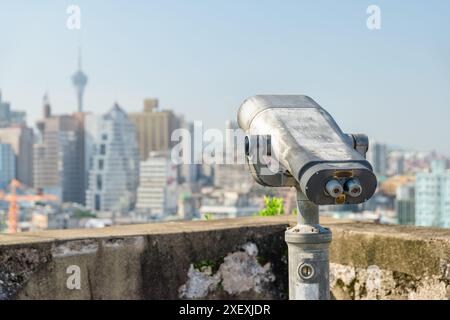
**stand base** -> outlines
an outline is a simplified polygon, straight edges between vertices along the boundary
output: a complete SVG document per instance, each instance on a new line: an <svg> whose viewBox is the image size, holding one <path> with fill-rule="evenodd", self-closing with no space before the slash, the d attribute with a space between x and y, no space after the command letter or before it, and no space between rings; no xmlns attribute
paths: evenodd
<svg viewBox="0 0 450 320"><path fill-rule="evenodd" d="M288 247L289 281L289 300L330 300L329 277L329 248L332 238L332 234L330 230L319 225L313 226L309 225L300 224L286 231L285 237Z"/></svg>

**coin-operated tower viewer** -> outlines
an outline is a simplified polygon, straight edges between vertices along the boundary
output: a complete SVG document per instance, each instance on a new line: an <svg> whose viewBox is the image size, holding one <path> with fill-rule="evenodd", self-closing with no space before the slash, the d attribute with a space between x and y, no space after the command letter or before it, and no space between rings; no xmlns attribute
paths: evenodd
<svg viewBox="0 0 450 320"><path fill-rule="evenodd" d="M371 198L377 188L377 181L371 165L365 158L368 147L368 137L362 134L344 134L330 114L309 97L301 95L258 95L245 100L238 112L238 124L246 132L245 143L246 161L253 177L260 185L272 187L296 187L299 214L298 225L286 231L285 238L288 245L289 273L289 298L301 300L325 300L330 298L329 277L329 248L332 238L332 232L319 224L319 205L361 204Z"/></svg>

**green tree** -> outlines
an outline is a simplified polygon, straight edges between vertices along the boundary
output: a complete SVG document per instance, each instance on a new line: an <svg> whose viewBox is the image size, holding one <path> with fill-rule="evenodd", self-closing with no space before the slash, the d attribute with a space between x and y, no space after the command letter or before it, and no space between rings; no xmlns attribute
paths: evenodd
<svg viewBox="0 0 450 320"><path fill-rule="evenodd" d="M280 198L274 197L265 196L264 199L265 205L265 209L261 210L259 213L260 216L273 216L284 215L284 199Z"/></svg>

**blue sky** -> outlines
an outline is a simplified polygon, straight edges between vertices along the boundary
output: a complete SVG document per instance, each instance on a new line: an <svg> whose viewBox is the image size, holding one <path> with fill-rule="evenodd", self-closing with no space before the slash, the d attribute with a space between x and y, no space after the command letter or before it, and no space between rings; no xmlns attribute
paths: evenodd
<svg viewBox="0 0 450 320"><path fill-rule="evenodd" d="M12 103L13 108L27 110L30 123L40 116L42 96L47 89L55 113L67 113L76 110L75 94L69 76L75 71L78 44L82 43L84 69L89 78L85 99L86 110L103 113L117 100L127 110L141 110L144 97L159 97L162 108L170 108L192 120L203 120L208 127L223 128L226 119L235 119L237 108L246 97L256 94L306 94L314 98L334 116L345 132L366 132L373 139L422 150L436 150L450 155L450 8L450 2L443 0L419 1L349 1L298 1L236 0L218 1L210 0L148 1L100 0L78 1L44 0L38 1L0 0L0 87L4 98ZM366 8L373 3L381 7L382 30L371 31L366 28ZM71 3L81 7L81 31L71 31L66 28L67 8Z"/></svg>

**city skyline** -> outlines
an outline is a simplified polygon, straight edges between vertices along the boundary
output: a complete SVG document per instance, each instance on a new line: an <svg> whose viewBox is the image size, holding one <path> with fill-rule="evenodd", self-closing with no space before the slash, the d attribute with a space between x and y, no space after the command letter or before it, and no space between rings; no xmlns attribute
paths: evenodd
<svg viewBox="0 0 450 320"><path fill-rule="evenodd" d="M141 110L144 97L159 98L164 109L172 109L179 114L189 114L189 120L203 120L206 127L222 128L224 119L233 119L242 99L257 93L296 93L309 95L326 107L348 132L364 131L374 140L424 151L435 150L450 156L450 147L445 139L450 133L447 122L450 117L450 94L448 90L450 68L448 61L449 43L442 40L450 23L439 13L448 12L448 4L435 1L433 12L426 11L426 5L416 1L404 5L378 1L383 17L382 30L370 31L365 27L367 3L356 6L326 2L328 10L313 4L288 2L274 10L275 4L268 0L259 6L255 1L237 5L222 3L207 7L204 2L185 4L173 1L169 7L160 2L140 3L118 10L124 2L77 2L82 11L81 30L75 31L65 28L67 2L55 3L50 1L34 4L19 1L2 4L9 14L0 20L2 39L0 46L0 86L4 100L10 102L13 109L27 111L29 126L41 117L41 98L47 90L55 114L71 113L77 110L76 95L70 78L76 70L78 46L83 45L83 70L89 77L85 98L85 110L99 114L104 113L116 100L129 112ZM132 15L133 19L118 25L120 14ZM32 28L26 22L32 18L41 22ZM275 23L267 23L266 17Z"/></svg>

